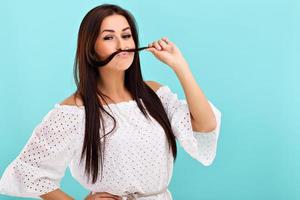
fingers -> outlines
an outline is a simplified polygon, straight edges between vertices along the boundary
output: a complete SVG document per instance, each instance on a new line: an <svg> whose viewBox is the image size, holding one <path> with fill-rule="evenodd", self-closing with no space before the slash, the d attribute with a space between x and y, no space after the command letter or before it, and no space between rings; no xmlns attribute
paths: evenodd
<svg viewBox="0 0 300 200"><path fill-rule="evenodd" d="M160 51L163 50L167 50L169 49L171 44L172 44L167 37L164 37L159 40L153 42L148 45L148 47L152 47L155 49L150 48L149 50L151 51L151 50L155 51L156 50Z"/></svg>
<svg viewBox="0 0 300 200"><path fill-rule="evenodd" d="M161 47L162 49L166 49L168 45L164 40L159 40L158 43Z"/></svg>
<svg viewBox="0 0 300 200"><path fill-rule="evenodd" d="M122 197L120 196L115 195L105 192L98 192L94 194L89 193L89 195L84 199L87 200L122 200Z"/></svg>
<svg viewBox="0 0 300 200"><path fill-rule="evenodd" d="M162 50L162 47L159 45L158 41L155 41L154 43L154 47L158 50Z"/></svg>

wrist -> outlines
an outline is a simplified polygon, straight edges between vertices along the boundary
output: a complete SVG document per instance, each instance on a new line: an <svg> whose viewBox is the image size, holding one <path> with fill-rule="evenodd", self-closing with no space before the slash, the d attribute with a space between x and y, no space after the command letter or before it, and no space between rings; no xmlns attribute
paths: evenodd
<svg viewBox="0 0 300 200"><path fill-rule="evenodd" d="M178 74L185 73L183 72L189 71L189 66L187 62L183 62L179 63L176 63L175 66L174 64L172 68L175 73Z"/></svg>

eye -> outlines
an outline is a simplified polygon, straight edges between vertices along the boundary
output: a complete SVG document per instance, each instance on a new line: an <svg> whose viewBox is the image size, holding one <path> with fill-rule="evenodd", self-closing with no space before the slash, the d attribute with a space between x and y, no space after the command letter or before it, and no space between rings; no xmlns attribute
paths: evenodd
<svg viewBox="0 0 300 200"><path fill-rule="evenodd" d="M123 38L130 38L131 36L129 33L128 35L124 35Z"/></svg>
<svg viewBox="0 0 300 200"><path fill-rule="evenodd" d="M124 35L123 38L127 39L131 38L132 35L130 34L126 35ZM107 37L102 38L105 40L109 40L114 37L110 36L107 36Z"/></svg>
<svg viewBox="0 0 300 200"><path fill-rule="evenodd" d="M109 38L113 38L109 36L108 37L104 37L104 40L109 40Z"/></svg>

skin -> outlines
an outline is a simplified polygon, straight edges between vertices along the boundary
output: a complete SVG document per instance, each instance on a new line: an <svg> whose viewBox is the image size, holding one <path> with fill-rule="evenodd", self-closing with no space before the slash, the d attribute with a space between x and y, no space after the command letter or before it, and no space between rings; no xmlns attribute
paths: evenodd
<svg viewBox="0 0 300 200"><path fill-rule="evenodd" d="M98 37L95 44L95 50L99 57L102 59L106 58L114 52L120 49L124 50L125 49L135 48L135 45L128 22L124 16L120 15L113 15L105 18L102 23L100 29ZM117 54L108 64L98 69L101 77L98 82L98 86L103 93L111 98L116 102L127 101L132 99L130 94L125 87L124 82L125 75L125 71L129 68L133 61L134 57L134 52L126 52L127 56L119 56L122 54ZM109 32L104 30L111 30L114 32ZM109 99L106 100L109 102Z"/></svg>
<svg viewBox="0 0 300 200"><path fill-rule="evenodd" d="M122 197L120 196L115 195L105 192L99 192L92 195L91 193L83 200L122 200Z"/></svg>
<svg viewBox="0 0 300 200"><path fill-rule="evenodd" d="M65 193L60 189L57 189L55 190L40 196L42 199L47 200L58 200L56 199L65 200L73 200L73 198L67 194Z"/></svg>
<svg viewBox="0 0 300 200"><path fill-rule="evenodd" d="M159 60L171 68L177 76L183 88L189 109L191 113L191 123L194 131L201 132L212 132L216 127L216 119L207 99L195 80L187 62L181 53L178 47L166 37L161 38L161 39L148 44L149 48L145 50L150 52ZM95 44L95 51L101 59L106 58L118 49L135 48L134 42L132 38L130 29L123 31L123 29L129 27L129 25L125 17L118 15L113 15L105 18L101 26L99 34ZM133 61L134 53L132 52L123 57L116 56L105 66L98 69L101 77L98 82L98 86L103 93L113 99L114 102L107 99L107 103L116 103L131 100L132 98L130 94L126 89L124 84L125 70L129 68ZM120 199L120 197L104 192L99 192L92 195L91 192L84 200L107 200ZM75 105L79 106L83 105L82 101L72 96L60 103L63 105ZM146 83L155 91L162 85L154 81L147 81ZM113 32L102 32L107 29L113 30ZM100 98L101 103L106 104L101 100Z"/></svg>
<svg viewBox="0 0 300 200"><path fill-rule="evenodd" d="M216 128L216 119L206 97L197 83L191 71L187 62L178 47L166 37L164 37L147 45L149 47L146 51L150 52L159 60L171 68L177 76L183 88L189 108L191 112L191 122L194 131L201 132L210 132ZM95 50L100 58L106 58L118 49L135 48L135 44L132 37L125 37L132 34L130 30L128 22L124 16L120 15L113 15L105 18L101 25L99 35L95 44ZM106 65L98 69L100 74L100 78L98 82L98 86L103 93L113 99L113 103L115 103L132 100L130 93L126 89L124 84L125 70L129 68L133 61L134 53L130 52L126 57L115 56L113 60ZM103 31L107 29L114 31L112 32ZM100 98L99 98L102 104L106 104ZM109 103L111 103L109 99L105 100Z"/></svg>
<svg viewBox="0 0 300 200"><path fill-rule="evenodd" d="M99 56L102 55L108 56L112 53L119 49L131 48L135 48L133 38L127 39L122 38L122 35L126 35L123 33L130 33L130 30L124 31L121 30L129 26L129 25L125 17L117 15L106 17L101 26L100 36L96 42L95 49ZM104 90L108 96L113 97L119 101L124 101L124 97L129 96L124 86L124 79L125 71L131 64L133 60L133 52L123 59L115 58L105 66L99 69L99 73L101 73L102 80L99 81L99 86L103 92ZM174 70L183 84L188 85L189 83L187 78L193 79L193 78L189 72L187 63L180 51L168 38L164 37L162 39L148 44L149 49L147 51L151 52L157 59L169 66ZM190 104L199 104L199 98L202 103L200 110L203 114L209 117L210 121L215 120L211 109L204 95L198 86L192 83L192 87L187 87L187 90L196 90L199 94L195 93L193 102L191 103L191 98L187 99ZM197 131L203 130L203 128L198 126L198 124L192 116L191 117L193 129ZM147 84L156 89L160 87L161 85L155 82L151 81ZM88 200L92 200L99 199L95 196L103 193L96 193L93 195L87 195ZM208 124L212 126L208 128L205 127L205 131L216 128L214 122ZM101 32L106 29L112 29L116 31L113 33ZM113 36L107 41L102 39L108 36ZM193 106L198 111L199 106ZM187 76L182 75L186 72ZM206 108L203 113L203 107ZM108 193L104 193L107 195L112 195ZM99 58L105 58L104 56ZM200 116L201 119L204 116Z"/></svg>

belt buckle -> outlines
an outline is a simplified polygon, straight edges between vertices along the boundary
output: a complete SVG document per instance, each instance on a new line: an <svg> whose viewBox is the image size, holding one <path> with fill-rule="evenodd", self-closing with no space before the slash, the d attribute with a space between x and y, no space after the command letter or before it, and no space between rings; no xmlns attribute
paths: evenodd
<svg viewBox="0 0 300 200"><path fill-rule="evenodd" d="M127 200L137 200L138 196L138 193L137 192L131 193L127 191L125 191L126 195L125 195L127 198Z"/></svg>

